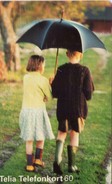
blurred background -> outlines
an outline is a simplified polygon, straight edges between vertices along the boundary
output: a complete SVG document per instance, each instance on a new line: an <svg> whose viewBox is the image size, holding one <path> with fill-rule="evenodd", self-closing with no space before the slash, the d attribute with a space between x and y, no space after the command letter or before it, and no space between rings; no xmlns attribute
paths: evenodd
<svg viewBox="0 0 112 184"><path fill-rule="evenodd" d="M64 12L63 18L79 22L83 24L94 32L102 41L104 43L107 50L99 49L90 49L85 52L81 63L89 67L90 68L95 86L95 90L92 101L88 102L89 110L89 114L86 123L85 131L80 135L80 148L76 160L81 171L79 176L73 174L74 181L69 184L111 184L111 169L110 165L112 149L111 143L112 139L111 123L112 119L112 43L112 1L107 0L101 1L94 0L86 1L76 1L66 0L64 1L0 1L0 174L6 176L10 175L18 178L19 174L27 175L27 173L23 170L26 163L25 156L25 149L24 145L19 137L20 132L18 123L19 121L19 113L21 108L22 98L22 82L23 76L26 72L26 65L29 57L33 54L42 54L45 58L46 62L46 66L44 75L49 78L53 75L56 55L56 49L50 49L42 51L35 45L26 43L16 44L16 40L38 20L46 18L60 18L62 9ZM39 172L37 176L44 176L52 174L52 165L54 158L55 141L50 142L46 141L45 147L44 158L46 165L46 170ZM57 133L57 122L55 114L56 110L56 101L54 100L47 105L47 108L55 136ZM66 54L64 49L59 49L59 66L67 61ZM67 165L66 144L65 146L63 165L64 173L67 174ZM109 175L108 172L107 166L109 166Z"/></svg>
<svg viewBox="0 0 112 184"><path fill-rule="evenodd" d="M21 36L26 30L34 24L36 19L37 20L47 18L60 18L61 16L61 11L63 8L64 12L64 19L68 19L72 20L77 21L85 25L97 34L111 34L112 32L112 5L111 1L108 0L104 1L80 1L82 0L76 1L72 1L68 0L68 1L15 1L0 1L0 53L1 57L5 63L8 71L16 71L21 69L20 53L22 48L24 44L23 43L19 50L19 47L17 43L16 45L16 42L17 38ZM5 74L6 70L3 74L4 76ZM1 79L5 77L1 76ZM28 48L27 46L26 49Z"/></svg>

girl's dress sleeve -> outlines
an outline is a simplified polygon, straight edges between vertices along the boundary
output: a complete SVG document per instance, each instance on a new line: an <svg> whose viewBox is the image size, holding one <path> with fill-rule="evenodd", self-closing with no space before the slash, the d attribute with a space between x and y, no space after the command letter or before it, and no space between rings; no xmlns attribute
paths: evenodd
<svg viewBox="0 0 112 184"><path fill-rule="evenodd" d="M50 87L49 80L46 78L44 78L43 86L41 88L45 96L46 98L47 96L47 100L51 100L52 98L51 85Z"/></svg>

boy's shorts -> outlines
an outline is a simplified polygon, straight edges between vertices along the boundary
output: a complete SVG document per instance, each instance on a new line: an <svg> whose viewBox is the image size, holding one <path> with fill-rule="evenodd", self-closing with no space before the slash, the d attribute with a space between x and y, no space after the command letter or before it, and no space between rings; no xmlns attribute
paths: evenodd
<svg viewBox="0 0 112 184"><path fill-rule="evenodd" d="M76 132L81 133L81 131L83 131L85 123L84 124L84 119L82 118L75 118L73 119L69 119L71 120L66 119L64 120L58 121L58 130L63 132L67 132L71 130L74 130Z"/></svg>

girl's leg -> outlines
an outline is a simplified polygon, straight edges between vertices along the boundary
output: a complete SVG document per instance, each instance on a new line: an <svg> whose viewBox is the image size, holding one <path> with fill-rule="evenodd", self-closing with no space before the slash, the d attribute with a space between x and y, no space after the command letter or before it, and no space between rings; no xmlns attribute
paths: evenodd
<svg viewBox="0 0 112 184"><path fill-rule="evenodd" d="M30 172L34 171L33 160L33 141L26 141L26 151L27 163L26 170Z"/></svg>
<svg viewBox="0 0 112 184"><path fill-rule="evenodd" d="M36 148L38 148L43 149L44 145L44 141L42 140L38 141L36 141Z"/></svg>
<svg viewBox="0 0 112 184"><path fill-rule="evenodd" d="M26 154L31 155L32 155L33 151L33 141L26 141Z"/></svg>
<svg viewBox="0 0 112 184"><path fill-rule="evenodd" d="M35 164L36 166L40 166L44 167L44 162L42 160L43 153L44 141L42 140L38 141L36 141L36 146L35 159Z"/></svg>

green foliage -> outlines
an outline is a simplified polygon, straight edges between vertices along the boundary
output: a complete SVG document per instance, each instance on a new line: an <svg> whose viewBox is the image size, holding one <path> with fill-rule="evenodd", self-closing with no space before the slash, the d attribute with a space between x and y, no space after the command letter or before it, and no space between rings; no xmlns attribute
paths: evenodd
<svg viewBox="0 0 112 184"><path fill-rule="evenodd" d="M22 10L19 14L21 13L21 15L19 18L18 16L18 20L17 24L19 25L23 25L25 22L25 24L31 21L46 18L61 18L61 11L64 10L64 17L62 18L69 19L73 19L77 20L81 22L83 21L85 16L84 13L85 7L83 3L82 2L74 1L76 2L68 1L38 1L32 2L31 1L24 3L24 4L20 2L20 6ZM23 8L24 6L24 10L23 12ZM21 17L21 16L22 16L22 20Z"/></svg>
<svg viewBox="0 0 112 184"><path fill-rule="evenodd" d="M106 6L110 6L110 2L108 1L95 1L97 0L91 1L70 1L64 0L66 1L29 1L19 2L19 8L17 3L14 11L18 14L16 16L18 21L17 22L17 27L28 23L29 22L40 19L47 18L61 18L61 10L64 10L64 19L68 19L75 20L80 22L84 22L85 16L85 11L89 8L91 7L92 11L96 12L100 9L104 9ZM18 8L18 12L17 10Z"/></svg>

